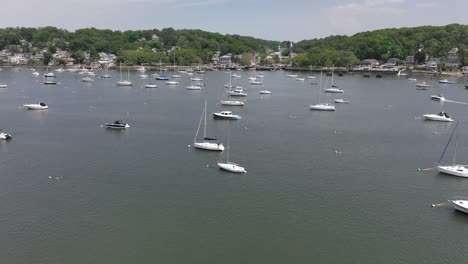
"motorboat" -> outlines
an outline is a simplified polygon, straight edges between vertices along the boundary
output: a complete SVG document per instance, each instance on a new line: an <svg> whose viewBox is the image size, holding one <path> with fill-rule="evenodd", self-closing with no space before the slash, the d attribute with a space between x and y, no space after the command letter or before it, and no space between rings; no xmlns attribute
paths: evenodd
<svg viewBox="0 0 468 264"><path fill-rule="evenodd" d="M120 120L117 120L112 123L105 123L104 126L108 128L115 129L125 129L131 127L128 124Z"/></svg>
<svg viewBox="0 0 468 264"><path fill-rule="evenodd" d="M12 139L12 136L9 134L2 132L0 132L0 140L7 140Z"/></svg>
<svg viewBox="0 0 468 264"><path fill-rule="evenodd" d="M148 78L148 75L146 74L142 74L138 75L140 78Z"/></svg>
<svg viewBox="0 0 468 264"><path fill-rule="evenodd" d="M319 104L313 105L309 105L310 110L327 111L335 111L335 106L331 104L325 103L321 103Z"/></svg>
<svg viewBox="0 0 468 264"><path fill-rule="evenodd" d="M60 69L56 69L55 72L62 72L66 71L62 68L58 68Z"/></svg>
<svg viewBox="0 0 468 264"><path fill-rule="evenodd" d="M130 81L124 80L120 80L122 81L118 81L117 84L119 86L132 86L132 82Z"/></svg>
<svg viewBox="0 0 468 264"><path fill-rule="evenodd" d="M233 96L246 97L248 94L243 91L245 90L241 89L234 89L236 90L228 91L228 94L231 96Z"/></svg>
<svg viewBox="0 0 468 264"><path fill-rule="evenodd" d="M31 73L33 74L31 75L38 76L41 74L39 72L35 71Z"/></svg>
<svg viewBox="0 0 468 264"><path fill-rule="evenodd" d="M237 78L241 78L241 75L235 73L231 75L233 76L231 77Z"/></svg>
<svg viewBox="0 0 468 264"><path fill-rule="evenodd" d="M263 94L271 94L271 91L267 90L262 90L258 93Z"/></svg>
<svg viewBox="0 0 468 264"><path fill-rule="evenodd" d="M213 113L213 117L216 119L224 119L233 120L237 120L241 119L241 116L239 115L235 115L230 111L219 111L221 112L217 112Z"/></svg>
<svg viewBox="0 0 468 264"><path fill-rule="evenodd" d="M49 85L56 85L57 84L56 81L52 80L44 80L44 84Z"/></svg>
<svg viewBox="0 0 468 264"><path fill-rule="evenodd" d="M436 101L444 101L446 100L444 96L441 94L437 94L439 95L431 95L430 99Z"/></svg>
<svg viewBox="0 0 468 264"><path fill-rule="evenodd" d="M223 144L214 142L212 142L218 139L214 138L207 137L206 127L207 125L207 116L206 118L207 112L207 102L205 99L205 103L204 110L200 119L199 126L198 126L194 140L194 147L200 149L204 150L217 151L221 151L225 150ZM202 121L204 121L203 136L203 140L202 142L198 142L196 141L198 136L199 130L200 130Z"/></svg>
<svg viewBox="0 0 468 264"><path fill-rule="evenodd" d="M193 85L189 85L191 86L187 86L186 89L189 90L201 90L202 89L201 86Z"/></svg>
<svg viewBox="0 0 468 264"><path fill-rule="evenodd" d="M203 81L203 79L199 77L195 77L190 80L194 81Z"/></svg>
<svg viewBox="0 0 468 264"><path fill-rule="evenodd" d="M439 80L439 83L444 84L453 84L456 82L452 81L451 81L447 79L441 79L443 80Z"/></svg>
<svg viewBox="0 0 468 264"><path fill-rule="evenodd" d="M146 83L145 88L156 88L159 86L156 84L147 84Z"/></svg>
<svg viewBox="0 0 468 264"><path fill-rule="evenodd" d="M249 77L248 80L250 81L254 81L258 79L255 77Z"/></svg>
<svg viewBox="0 0 468 264"><path fill-rule="evenodd" d="M420 82L422 83L417 83L416 86L417 89L420 90L427 90L427 88L432 87L434 86L429 84L428 84L425 82Z"/></svg>
<svg viewBox="0 0 468 264"><path fill-rule="evenodd" d="M415 78L409 78L406 80L411 81L417 81L417 79Z"/></svg>
<svg viewBox="0 0 468 264"><path fill-rule="evenodd" d="M48 107L45 103L41 102L37 102L39 103L31 104L26 104L22 106L26 107L29 110L44 110L48 109Z"/></svg>
<svg viewBox="0 0 468 264"><path fill-rule="evenodd" d="M349 100L339 99L334 99L334 102L337 103L348 104L349 102Z"/></svg>
<svg viewBox="0 0 468 264"><path fill-rule="evenodd" d="M85 77L80 80L83 82L93 82L94 80L92 78L88 77Z"/></svg>
<svg viewBox="0 0 468 264"><path fill-rule="evenodd" d="M7 85L5 84L0 84L0 88L7 88Z"/></svg>
<svg viewBox="0 0 468 264"><path fill-rule="evenodd" d="M237 173L247 173L247 172L244 167L242 167L239 165L231 162L223 163L219 162L221 163L217 163L218 167L223 170L230 172Z"/></svg>
<svg viewBox="0 0 468 264"><path fill-rule="evenodd" d="M155 77L156 80L165 81L169 80L169 77L168 77L164 75L159 75Z"/></svg>
<svg viewBox="0 0 468 264"><path fill-rule="evenodd" d="M172 75L172 78L181 78L181 75Z"/></svg>
<svg viewBox="0 0 468 264"><path fill-rule="evenodd" d="M344 93L344 90L337 88L328 88L324 90L326 93Z"/></svg>
<svg viewBox="0 0 468 264"><path fill-rule="evenodd" d="M105 74L100 77L100 78L104 79L108 79L112 77L108 74Z"/></svg>
<svg viewBox="0 0 468 264"><path fill-rule="evenodd" d="M424 119L427 120L434 121L447 122L451 122L455 121L446 113L444 112L440 112L437 114L427 114L423 115Z"/></svg>
<svg viewBox="0 0 468 264"><path fill-rule="evenodd" d="M246 104L242 101L234 100L221 100L221 105L232 106L243 106Z"/></svg>
<svg viewBox="0 0 468 264"><path fill-rule="evenodd" d="M307 76L306 79L316 79L316 76Z"/></svg>
<svg viewBox="0 0 468 264"><path fill-rule="evenodd" d="M55 76L56 75L52 72L48 72L50 73L46 73L44 76L44 77L49 78L54 78Z"/></svg>
<svg viewBox="0 0 468 264"><path fill-rule="evenodd" d="M176 81L166 81L165 83L168 85L177 85L180 83Z"/></svg>
<svg viewBox="0 0 468 264"><path fill-rule="evenodd" d="M466 213L468 213L468 200L449 200L454 208L459 211Z"/></svg>
<svg viewBox="0 0 468 264"><path fill-rule="evenodd" d="M286 77L291 78L296 78L299 76L296 74L288 74L290 75L286 75Z"/></svg>
<svg viewBox="0 0 468 264"><path fill-rule="evenodd" d="M263 82L261 81L255 80L253 80L249 82L251 86L252 85L263 85Z"/></svg>
<svg viewBox="0 0 468 264"><path fill-rule="evenodd" d="M297 78L294 80L299 81L305 81L305 78Z"/></svg>
<svg viewBox="0 0 468 264"><path fill-rule="evenodd" d="M264 75L256 75L255 77L258 79L263 79L264 77Z"/></svg>

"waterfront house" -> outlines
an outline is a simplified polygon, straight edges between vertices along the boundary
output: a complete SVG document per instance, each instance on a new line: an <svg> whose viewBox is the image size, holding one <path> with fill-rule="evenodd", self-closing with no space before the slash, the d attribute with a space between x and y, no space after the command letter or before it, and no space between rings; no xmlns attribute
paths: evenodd
<svg viewBox="0 0 468 264"><path fill-rule="evenodd" d="M229 53L220 57L219 58L219 64L223 64L227 65L231 64L232 54Z"/></svg>
<svg viewBox="0 0 468 264"><path fill-rule="evenodd" d="M436 71L438 69L438 65L439 65L441 60L439 59L441 58L433 58L433 59L426 62L426 70L431 71Z"/></svg>
<svg viewBox="0 0 468 264"><path fill-rule="evenodd" d="M414 65L415 61L414 56L407 56L405 60L406 65Z"/></svg>
<svg viewBox="0 0 468 264"><path fill-rule="evenodd" d="M459 67L460 66L458 52L458 48L453 48L448 52L447 57L445 63L446 68L449 68L454 69Z"/></svg>
<svg viewBox="0 0 468 264"><path fill-rule="evenodd" d="M378 66L380 64L378 60L374 59L366 59L362 61L363 64L367 66L373 67L374 66Z"/></svg>

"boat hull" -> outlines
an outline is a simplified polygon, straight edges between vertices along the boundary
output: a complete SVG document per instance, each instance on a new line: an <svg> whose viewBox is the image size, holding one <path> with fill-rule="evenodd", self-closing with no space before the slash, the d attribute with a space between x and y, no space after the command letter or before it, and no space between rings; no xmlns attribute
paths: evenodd
<svg viewBox="0 0 468 264"><path fill-rule="evenodd" d="M145 88L155 88L159 87L155 84L149 84L145 85Z"/></svg>
<svg viewBox="0 0 468 264"><path fill-rule="evenodd" d="M328 89L325 89L325 92L328 93L344 93L344 90L332 88Z"/></svg>
<svg viewBox="0 0 468 264"><path fill-rule="evenodd" d="M426 114L428 115L423 115L424 119L428 121L432 121L445 122L451 122L455 121L451 118L449 118L433 114Z"/></svg>
<svg viewBox="0 0 468 264"><path fill-rule="evenodd" d="M22 106L26 107L29 110L44 110L48 109L48 106L44 106L33 104L27 104Z"/></svg>
<svg viewBox="0 0 468 264"><path fill-rule="evenodd" d="M309 106L310 110L325 111L335 111L335 107L330 105L331 106L325 105L311 105Z"/></svg>
<svg viewBox="0 0 468 264"><path fill-rule="evenodd" d="M217 163L218 167L223 170L230 172L237 173L247 173L247 171L242 167L238 165L231 163Z"/></svg>
<svg viewBox="0 0 468 264"><path fill-rule="evenodd" d="M437 166L437 170L441 173L461 177L468 177L468 167L467 167L463 165L454 165L452 166Z"/></svg>
<svg viewBox="0 0 468 264"><path fill-rule="evenodd" d="M246 104L242 101L228 100L225 100L221 101L222 106L223 105L230 106L243 106Z"/></svg>
<svg viewBox="0 0 468 264"><path fill-rule="evenodd" d="M120 81L116 83L118 84L116 85L121 86L132 86L132 82L126 81Z"/></svg>
<svg viewBox="0 0 468 264"><path fill-rule="evenodd" d="M213 117L216 119L234 120L238 120L242 118L241 117L237 115L229 115L231 116L222 115L218 113L213 113Z"/></svg>
<svg viewBox="0 0 468 264"><path fill-rule="evenodd" d="M450 200L450 203L451 201L453 207L457 210L466 213L468 213L468 200Z"/></svg>
<svg viewBox="0 0 468 264"><path fill-rule="evenodd" d="M222 151L225 149L223 145L224 144L209 142L195 142L194 145L195 148L203 150L214 151Z"/></svg>
<svg viewBox="0 0 468 264"><path fill-rule="evenodd" d="M5 133L0 133L0 140L8 140L12 138L13 137L9 134Z"/></svg>

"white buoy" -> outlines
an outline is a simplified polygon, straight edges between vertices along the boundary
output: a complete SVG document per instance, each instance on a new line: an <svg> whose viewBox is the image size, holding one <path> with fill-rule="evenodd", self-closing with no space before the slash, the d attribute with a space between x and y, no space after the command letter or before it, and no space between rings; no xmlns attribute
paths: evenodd
<svg viewBox="0 0 468 264"><path fill-rule="evenodd" d="M188 148L190 148L191 147L190 143L187 147Z"/></svg>

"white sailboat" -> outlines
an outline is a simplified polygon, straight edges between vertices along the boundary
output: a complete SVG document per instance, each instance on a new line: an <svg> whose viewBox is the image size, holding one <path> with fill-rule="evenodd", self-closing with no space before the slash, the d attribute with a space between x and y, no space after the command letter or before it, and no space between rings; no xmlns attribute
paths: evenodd
<svg viewBox="0 0 468 264"><path fill-rule="evenodd" d="M344 90L338 88L338 86L334 84L334 68L332 69L331 80L331 86L330 88L326 88L324 91L327 93L344 93Z"/></svg>
<svg viewBox="0 0 468 264"><path fill-rule="evenodd" d="M456 199L458 200L449 200L449 202L451 202L453 207L457 210L466 213L468 213L468 200Z"/></svg>
<svg viewBox="0 0 468 264"><path fill-rule="evenodd" d="M194 147L200 149L212 151L221 151L225 150L223 144L220 143L210 142L218 139L206 137L206 133L207 119L206 117L207 113L207 101L205 100L204 110L203 110L197 130L194 139ZM202 121L204 121L203 140L202 142L197 142L197 139L198 135L201 125Z"/></svg>
<svg viewBox="0 0 468 264"><path fill-rule="evenodd" d="M122 73L122 65L120 62L120 81L117 82L117 85L120 86L132 86L132 82L130 81L129 70L128 68L128 78L127 80L123 80Z"/></svg>
<svg viewBox="0 0 468 264"><path fill-rule="evenodd" d="M319 92L318 90L319 96L318 95L319 101L319 103L314 105L309 105L310 110L325 111L335 111L335 106L331 104L327 103L320 103L320 92L322 85L321 86L322 80L322 73L321 71L320 79Z"/></svg>
<svg viewBox="0 0 468 264"><path fill-rule="evenodd" d="M456 164L456 156L458 141L459 131L458 133L459 126L459 122L457 122L446 146L438 162L437 168L440 173L442 173L455 176L464 177L468 177L468 165L464 165ZM440 165L440 164L453 137L456 132L455 139L455 144L452 165L444 165L446 166Z"/></svg>
<svg viewBox="0 0 468 264"><path fill-rule="evenodd" d="M224 163L222 162L218 162L217 164L220 169L230 172L237 173L247 173L247 172L244 167L241 166L235 163L229 161L230 143L230 127L229 125L228 136L228 141L226 157L226 162Z"/></svg>
<svg viewBox="0 0 468 264"><path fill-rule="evenodd" d="M148 78L149 82L149 83L145 85L145 88L156 88L159 86L156 84L152 83L152 79L151 81L152 78Z"/></svg>
<svg viewBox="0 0 468 264"><path fill-rule="evenodd" d="M194 86L193 81L190 77L190 85L185 88L188 90L199 90L203 89L201 87L201 85L195 85Z"/></svg>

